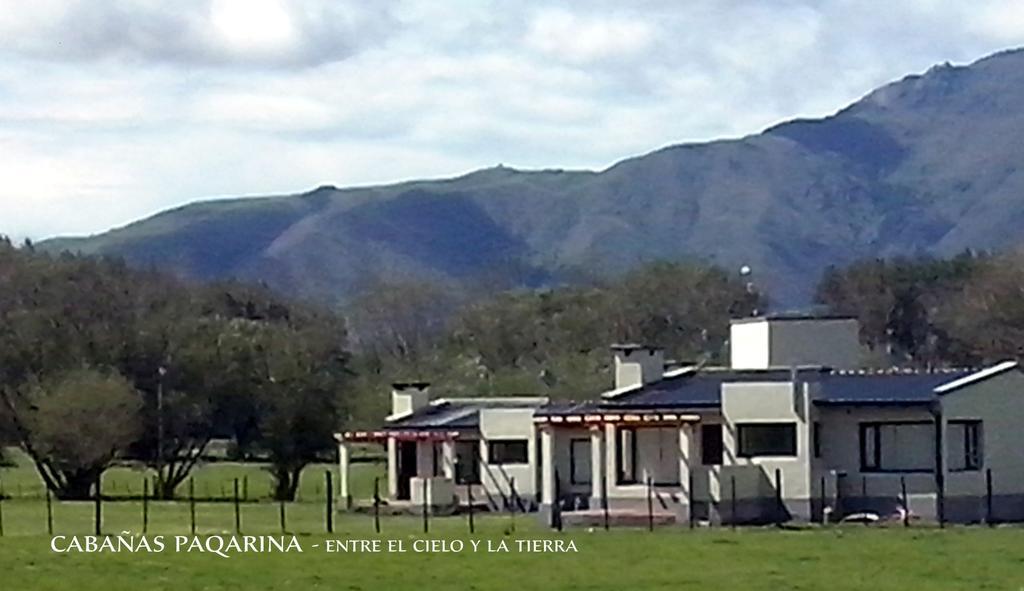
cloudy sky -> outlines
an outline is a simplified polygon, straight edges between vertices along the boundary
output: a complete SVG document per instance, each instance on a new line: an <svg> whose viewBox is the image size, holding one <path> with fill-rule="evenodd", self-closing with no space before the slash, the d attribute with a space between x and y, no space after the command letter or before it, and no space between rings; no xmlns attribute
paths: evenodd
<svg viewBox="0 0 1024 591"><path fill-rule="evenodd" d="M0 232L19 238L97 232L188 201L224 195L290 193L324 184L351 185L453 175L500 163L517 167L603 168L621 158L669 144L754 133L784 118L827 115L881 84L941 62L965 63L1000 49L1024 45L1024 4L1018 0L616 0L563 3L528 0L232 0L120 1L0 0Z"/></svg>

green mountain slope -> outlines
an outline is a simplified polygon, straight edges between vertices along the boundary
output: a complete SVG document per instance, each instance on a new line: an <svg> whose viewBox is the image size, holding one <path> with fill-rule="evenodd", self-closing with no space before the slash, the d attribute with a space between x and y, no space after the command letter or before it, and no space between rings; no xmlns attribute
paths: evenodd
<svg viewBox="0 0 1024 591"><path fill-rule="evenodd" d="M323 187L302 195L196 203L95 237L48 241L42 247L122 256L133 264L154 265L196 278L231 277L263 280L284 290L342 299L372 279L391 276L416 276L452 281L536 285L565 278L572 269L612 273L652 259L700 258L729 266L752 265L757 281L785 306L805 303L822 268L861 257L922 253L949 255L967 248L998 249L1018 244L1024 234L1024 50L998 53L966 67L940 66L882 87L830 118L787 122L746 138L669 147L619 163L602 172L521 171L500 167L446 180L353 189Z"/></svg>

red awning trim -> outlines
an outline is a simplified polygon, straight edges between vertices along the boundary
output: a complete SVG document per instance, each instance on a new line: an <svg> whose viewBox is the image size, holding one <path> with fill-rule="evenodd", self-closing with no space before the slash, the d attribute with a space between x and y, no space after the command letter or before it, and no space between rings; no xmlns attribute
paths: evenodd
<svg viewBox="0 0 1024 591"><path fill-rule="evenodd" d="M684 423L695 423L700 421L700 415L672 413L646 412L641 414L632 413L626 414L588 414L539 416L534 418L534 422L540 424L551 424L556 425L569 424L573 425L584 423L592 425L597 424L627 424L631 425L642 424L671 424L676 425Z"/></svg>
<svg viewBox="0 0 1024 591"><path fill-rule="evenodd" d="M447 441L456 439L462 434L457 431L391 431L380 430L376 431L356 431L346 432L342 435L345 442L384 442L391 438L398 440L413 441Z"/></svg>

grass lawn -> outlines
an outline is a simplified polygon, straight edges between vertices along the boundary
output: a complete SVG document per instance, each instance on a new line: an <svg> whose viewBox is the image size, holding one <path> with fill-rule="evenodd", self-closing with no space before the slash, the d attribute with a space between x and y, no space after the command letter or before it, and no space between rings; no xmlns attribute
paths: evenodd
<svg viewBox="0 0 1024 591"><path fill-rule="evenodd" d="M323 535L301 536L302 554L241 554L225 559L209 554L53 554L46 536L0 537L0 568L5 589L73 589L77 591L133 589L292 589L399 590L605 589L870 590L1021 589L1024 585L1024 530L1015 528L887 529L851 528L807 531L662 529L652 534L641 530L549 532L521 516L511 537L508 517L482 518L477 536L470 536L461 517L435 520L431 538L488 541L547 537L575 541L578 553L429 553L330 554L323 551ZM372 522L364 516L343 516L332 539L372 538ZM422 536L415 518L387 518L383 538L405 540L406 545Z"/></svg>

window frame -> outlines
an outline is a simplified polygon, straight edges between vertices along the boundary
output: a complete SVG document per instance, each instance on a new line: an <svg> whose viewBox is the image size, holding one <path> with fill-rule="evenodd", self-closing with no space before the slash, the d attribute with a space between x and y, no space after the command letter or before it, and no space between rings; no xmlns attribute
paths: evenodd
<svg viewBox="0 0 1024 591"><path fill-rule="evenodd" d="M893 421L867 421L858 423L859 443L860 472L865 473L898 474L929 474L934 473L934 465L925 469L888 469L881 466L882 453L881 442L882 427L919 426L934 426L935 422L926 420L897 420ZM872 431L872 457L868 459L867 440L867 434Z"/></svg>
<svg viewBox="0 0 1024 591"><path fill-rule="evenodd" d="M529 464L529 439L523 438L503 438L501 439L491 439L487 440L488 457L488 465L522 465ZM496 453L496 449L504 449L508 446L522 446L522 457L521 462L517 453L515 460L499 459Z"/></svg>
<svg viewBox="0 0 1024 591"><path fill-rule="evenodd" d="M950 472L975 472L983 469L984 461L983 425L981 420L969 419L959 419L947 421L947 434L950 426L964 426L963 436L964 468L950 468Z"/></svg>
<svg viewBox="0 0 1024 591"><path fill-rule="evenodd" d="M638 483L636 475L637 463L637 430L633 427L615 427L615 443L614 447L615 451L616 467L615 481L617 485L632 485ZM630 470L628 475L624 469L623 452L623 442L624 434L628 432L630 435L630 460L629 464Z"/></svg>
<svg viewBox="0 0 1024 591"><path fill-rule="evenodd" d="M745 422L736 424L736 454L738 458L784 458L789 459L799 457L799 440L797 428L797 422L789 421L774 421L770 422ZM744 449L744 432L748 429L752 429L779 428L784 428L791 432L792 444L792 452L777 453L773 450L772 452L750 452Z"/></svg>

